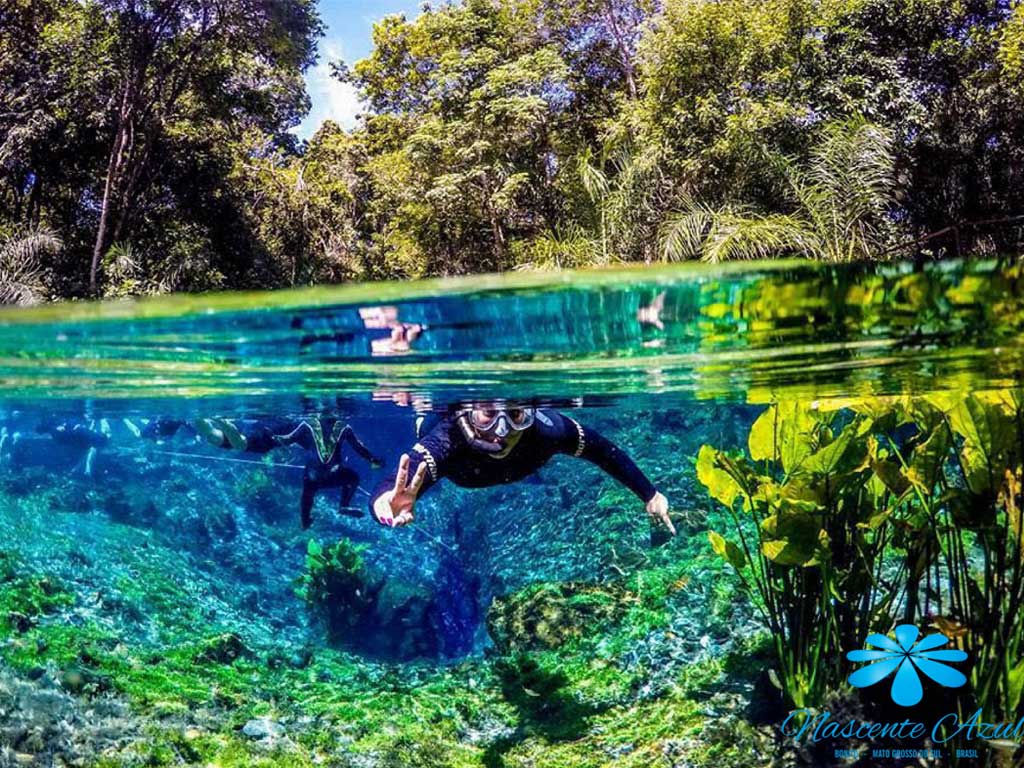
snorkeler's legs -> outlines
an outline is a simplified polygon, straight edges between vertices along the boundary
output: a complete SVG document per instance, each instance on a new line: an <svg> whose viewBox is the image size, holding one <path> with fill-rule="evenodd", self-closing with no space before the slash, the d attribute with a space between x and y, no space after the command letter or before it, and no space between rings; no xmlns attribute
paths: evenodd
<svg viewBox="0 0 1024 768"><path fill-rule="evenodd" d="M345 467L338 467L340 476L341 492L339 502L339 512L352 516L350 512L354 511L356 516L362 516L362 511L352 506L352 500L358 487L359 477L355 472Z"/></svg>
<svg viewBox="0 0 1024 768"><path fill-rule="evenodd" d="M328 466L314 459L306 465L303 480L303 487L300 508L302 526L307 529L312 521L312 509L317 492L330 488L340 488L341 492L338 510L339 514L350 517L363 517L366 513L360 508L351 505L352 499L358 487L359 477L356 472L339 464Z"/></svg>
<svg viewBox="0 0 1024 768"><path fill-rule="evenodd" d="M197 432L208 442L216 447L231 448L238 450L247 450L247 439L232 422L226 419L218 418L209 418L207 419L197 419L195 426Z"/></svg>
<svg viewBox="0 0 1024 768"><path fill-rule="evenodd" d="M304 476L300 505L300 514L301 526L304 530L309 528L312 523L312 510L315 500L316 486L310 482L308 476Z"/></svg>
<svg viewBox="0 0 1024 768"><path fill-rule="evenodd" d="M197 432L209 443L217 447L229 448L229 444L222 430L216 425L212 419L198 419L195 424Z"/></svg>

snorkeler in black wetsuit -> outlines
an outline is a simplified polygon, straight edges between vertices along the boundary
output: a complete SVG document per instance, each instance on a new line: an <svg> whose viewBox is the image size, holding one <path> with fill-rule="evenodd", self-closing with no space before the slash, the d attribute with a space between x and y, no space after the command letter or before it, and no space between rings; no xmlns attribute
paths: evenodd
<svg viewBox="0 0 1024 768"><path fill-rule="evenodd" d="M541 468L556 454L565 454L585 459L595 464L632 491L644 504L651 521L675 535L666 500L625 452L597 432L554 410L506 406L499 402L465 408L445 418L415 445L409 453L402 455L397 472L377 486L369 502L371 511L377 521L386 526L401 526L413 522L415 501L443 476L462 487L481 488L522 480ZM660 537L652 535L652 543Z"/></svg>
<svg viewBox="0 0 1024 768"><path fill-rule="evenodd" d="M352 517L362 517L363 511L351 504L359 483L359 474L343 464L343 447L346 442L375 469L383 465L383 461L372 453L360 440L351 426L334 419L322 419L310 417L297 419L277 418L235 422L224 419L202 419L196 423L197 430L210 442L221 447L232 448L262 455L281 446L297 445L312 453L304 468L300 512L302 528L309 528L312 522L312 510L316 494L324 489L337 488L341 491L338 510L340 514Z"/></svg>
<svg viewBox="0 0 1024 768"><path fill-rule="evenodd" d="M93 463L97 449L108 445L110 441L110 429L105 420L66 419L62 421L51 419L41 422L35 429L36 433L49 435L55 443L76 450L85 451L81 463L85 476L91 476Z"/></svg>

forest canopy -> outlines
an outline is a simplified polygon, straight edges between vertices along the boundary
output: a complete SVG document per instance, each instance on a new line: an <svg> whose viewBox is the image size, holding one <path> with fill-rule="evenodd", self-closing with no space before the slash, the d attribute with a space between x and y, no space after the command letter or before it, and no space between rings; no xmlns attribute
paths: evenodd
<svg viewBox="0 0 1024 768"><path fill-rule="evenodd" d="M336 76L357 88L365 109L353 131L326 121L307 143L292 132L310 106L302 75L314 62L322 25L313 0L7 0L0 2L0 276L8 299L282 286L323 282L699 258L710 260L798 255L837 261L1019 248L1024 203L1024 5L996 0L473 0L427 5L414 20L392 15L374 25L372 54L357 63L332 62Z"/></svg>

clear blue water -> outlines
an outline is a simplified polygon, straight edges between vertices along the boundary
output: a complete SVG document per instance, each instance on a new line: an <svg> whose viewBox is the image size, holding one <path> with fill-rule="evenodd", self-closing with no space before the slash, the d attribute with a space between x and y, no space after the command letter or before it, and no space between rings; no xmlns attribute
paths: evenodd
<svg viewBox="0 0 1024 768"><path fill-rule="evenodd" d="M700 520L711 505L693 470L701 444L742 450L752 423L769 403L1004 389L1017 386L1024 349L1017 272L1011 262L836 267L791 262L725 268L685 267L348 287L268 294L185 297L105 305L79 304L0 310L0 514L7 552L71 586L77 606L42 622L118 627L123 644L166 648L176 635L151 617L125 613L126 581L147 579L144 566L126 566L121 552L96 543L120 537L182 562L176 599L202 602L209 632L231 631L253 648L333 648L371 662L448 664L494 652L486 616L493 601L535 583L602 583L653 568L643 506L594 466L560 455L526 482L474 491L442 483L421 500L415 525L399 530L380 527L369 517L338 514L336 489L318 495L309 532L299 528L299 493L308 452L294 445L258 455L214 446L187 427L174 434L136 435L163 419L194 425L198 419L332 418L347 422L386 466L375 470L349 450L345 461L360 477L354 504L365 512L367 495L413 445L453 405L497 397L557 409L609 437L631 455L668 499L683 534L666 546L688 559L707 541ZM295 593L311 539L328 544L343 538L366 547L362 556L394 591L387 610L333 638ZM755 631L748 611L738 608L714 627L702 623L693 603L679 603L668 621L677 633L699 631L706 653L726 652L736 626ZM101 606L83 606L91 588Z"/></svg>

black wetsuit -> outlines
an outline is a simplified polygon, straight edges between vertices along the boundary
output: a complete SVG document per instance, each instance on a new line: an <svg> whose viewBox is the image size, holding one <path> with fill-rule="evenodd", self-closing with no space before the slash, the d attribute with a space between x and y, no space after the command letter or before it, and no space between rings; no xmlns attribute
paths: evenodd
<svg viewBox="0 0 1024 768"><path fill-rule="evenodd" d="M496 458L471 446L454 416L445 418L407 452L410 456L409 475L410 479L421 463L426 463L427 469L420 495L445 476L457 485L468 488L488 487L522 480L538 470L558 453L582 458L594 463L629 489L645 504L657 493L656 488L626 453L597 432L556 411L538 410L534 424L528 428L507 456ZM377 486L369 502L371 514L375 500L394 487L395 473Z"/></svg>
<svg viewBox="0 0 1024 768"><path fill-rule="evenodd" d="M237 424L236 427L246 440L246 451L262 454L281 446L297 445L313 453L305 465L300 510L303 529L312 524L312 510L316 493L327 488L340 488L339 512L351 516L360 516L360 512L350 504L359 484L359 475L342 463L343 444L348 443L363 458L369 462L378 464L383 463L357 437L352 427L334 419L320 419L312 418L292 419L278 418Z"/></svg>
<svg viewBox="0 0 1024 768"><path fill-rule="evenodd" d="M195 435L195 430L188 422L178 419L170 419L162 417L158 417L145 423L140 432L141 437L154 440L167 439L174 437L180 430L184 430L191 435Z"/></svg>
<svg viewBox="0 0 1024 768"><path fill-rule="evenodd" d="M102 420L69 419L64 421L48 420L35 427L37 434L45 434L50 436L54 444L84 453L75 468L82 465L83 475L92 476L93 461L98 449L110 444L109 426Z"/></svg>
<svg viewBox="0 0 1024 768"><path fill-rule="evenodd" d="M47 421L40 424L36 429L37 434L48 434L53 438L54 442L74 448L87 450L102 447L108 444L110 440L109 435L96 426L96 422L73 419L69 419L61 422Z"/></svg>

